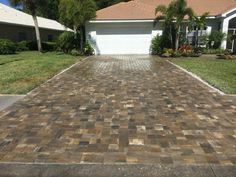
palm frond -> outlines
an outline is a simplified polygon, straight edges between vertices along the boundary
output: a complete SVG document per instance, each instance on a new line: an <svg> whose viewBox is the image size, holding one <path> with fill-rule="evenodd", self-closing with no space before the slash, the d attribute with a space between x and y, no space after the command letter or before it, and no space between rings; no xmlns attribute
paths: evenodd
<svg viewBox="0 0 236 177"><path fill-rule="evenodd" d="M209 16L209 12L206 12L200 16L200 20L204 20Z"/></svg>
<svg viewBox="0 0 236 177"><path fill-rule="evenodd" d="M154 19L153 27L154 26L155 27L160 20L165 20L166 18L166 16L162 15L158 16Z"/></svg>
<svg viewBox="0 0 236 177"><path fill-rule="evenodd" d="M155 15L158 15L156 14L160 12L162 14L166 14L167 10L167 7L164 5L160 5L156 7L155 11Z"/></svg>
<svg viewBox="0 0 236 177"><path fill-rule="evenodd" d="M194 16L194 12L192 8L188 7L189 8L186 8L184 12L186 17L187 15L190 19L191 18Z"/></svg>

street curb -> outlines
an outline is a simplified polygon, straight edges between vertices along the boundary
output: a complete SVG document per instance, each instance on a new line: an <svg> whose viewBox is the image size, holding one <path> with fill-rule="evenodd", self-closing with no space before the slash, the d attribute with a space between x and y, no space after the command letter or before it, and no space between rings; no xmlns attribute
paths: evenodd
<svg viewBox="0 0 236 177"><path fill-rule="evenodd" d="M227 166L221 165L204 164L200 165L174 164L148 164L150 165L142 164L136 164L132 165L126 164L69 164L46 164L6 164L0 163L0 176L3 177L221 177L219 176L227 177L231 177L235 176L236 172L236 166L232 165Z"/></svg>

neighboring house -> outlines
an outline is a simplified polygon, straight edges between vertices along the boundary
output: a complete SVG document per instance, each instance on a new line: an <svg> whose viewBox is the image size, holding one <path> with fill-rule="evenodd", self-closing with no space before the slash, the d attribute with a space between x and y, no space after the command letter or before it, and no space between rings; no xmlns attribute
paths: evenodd
<svg viewBox="0 0 236 177"><path fill-rule="evenodd" d="M95 20L89 21L86 25L87 40L91 43L97 54L149 54L149 51L152 38L158 34L162 35L162 27L160 23L155 27L153 27L153 21L155 18L155 8L160 4L168 5L172 0L135 0L127 2L123 2L106 8L101 10L97 11L97 17ZM207 20L207 24L204 33L210 34L214 30L220 30L226 34L231 33L235 34L236 28L236 0L187 0L188 6L192 7L195 12L199 16L206 12L209 12L209 16ZM225 40L222 44L223 49L227 48L236 51L236 46L232 43L228 42ZM190 38L193 36L193 32L188 34Z"/></svg>
<svg viewBox="0 0 236 177"><path fill-rule="evenodd" d="M7 6L0 3L0 38L10 39L11 40L17 42L21 41L26 40L30 41L35 40L35 32L34 23L31 15L25 13L15 9ZM68 29L56 21L40 17L38 17L38 22L39 24L42 41L52 41L56 39L59 34Z"/></svg>

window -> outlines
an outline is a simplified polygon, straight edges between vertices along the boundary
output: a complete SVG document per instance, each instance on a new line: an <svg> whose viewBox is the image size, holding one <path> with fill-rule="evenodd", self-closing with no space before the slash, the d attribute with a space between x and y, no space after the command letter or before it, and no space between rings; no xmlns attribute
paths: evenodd
<svg viewBox="0 0 236 177"><path fill-rule="evenodd" d="M53 41L53 35L49 34L51 35L48 35L48 41L51 41L49 42Z"/></svg>
<svg viewBox="0 0 236 177"><path fill-rule="evenodd" d="M24 32L19 32L18 35L18 40L21 41L26 41L27 39L27 34Z"/></svg>
<svg viewBox="0 0 236 177"><path fill-rule="evenodd" d="M197 30L197 26L194 26L193 29L195 32ZM201 30L207 30L207 26L203 26L205 27ZM200 30L199 28L198 30Z"/></svg>

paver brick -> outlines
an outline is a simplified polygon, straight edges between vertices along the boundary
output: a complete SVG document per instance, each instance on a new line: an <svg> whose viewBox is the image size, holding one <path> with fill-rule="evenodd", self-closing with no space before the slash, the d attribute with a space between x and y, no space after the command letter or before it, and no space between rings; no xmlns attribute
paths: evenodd
<svg viewBox="0 0 236 177"><path fill-rule="evenodd" d="M60 163L97 163L114 164L118 163L135 164L212 164L231 165L236 164L236 97L220 95L185 73L162 59L146 56L95 56L88 59L75 66L66 72L49 81L15 104L0 113L0 162L37 162Z"/></svg>

